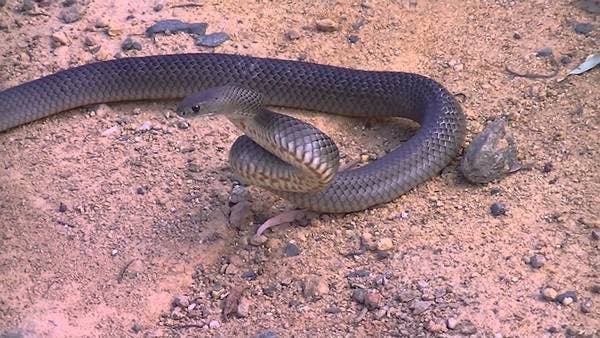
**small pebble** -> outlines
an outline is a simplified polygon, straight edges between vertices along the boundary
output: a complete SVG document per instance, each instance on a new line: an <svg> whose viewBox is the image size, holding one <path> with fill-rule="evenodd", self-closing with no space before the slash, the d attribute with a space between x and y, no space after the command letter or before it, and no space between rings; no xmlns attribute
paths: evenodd
<svg viewBox="0 0 600 338"><path fill-rule="evenodd" d="M520 40L522 37L520 33L516 32L513 33L513 38L517 40Z"/></svg>
<svg viewBox="0 0 600 338"><path fill-rule="evenodd" d="M63 22L68 24L73 23L80 20L83 17L84 13L84 8L78 5L67 7L60 12L59 17Z"/></svg>
<svg viewBox="0 0 600 338"><path fill-rule="evenodd" d="M590 23L576 23L574 27L575 32L578 34L586 35L592 32L593 28L593 25Z"/></svg>
<svg viewBox="0 0 600 338"><path fill-rule="evenodd" d="M360 289L357 289L353 290L352 294L352 298L356 303L360 304L364 304L367 291L364 289L358 288Z"/></svg>
<svg viewBox="0 0 600 338"><path fill-rule="evenodd" d="M318 31L323 32L332 32L337 31L339 27L337 23L334 21L330 19L324 19L316 21L316 27Z"/></svg>
<svg viewBox="0 0 600 338"><path fill-rule="evenodd" d="M387 238L383 238L377 242L377 250L383 251L387 251L392 249L394 247L392 239L385 237Z"/></svg>
<svg viewBox="0 0 600 338"><path fill-rule="evenodd" d="M36 6L35 1L31 0L23 0L20 9L21 11L25 12L33 10Z"/></svg>
<svg viewBox="0 0 600 338"><path fill-rule="evenodd" d="M383 299L382 295L378 292L378 291L374 290L366 293L364 300L364 304L371 310L379 308Z"/></svg>
<svg viewBox="0 0 600 338"><path fill-rule="evenodd" d="M245 297L241 297L237 306L236 311L236 315L239 317L243 318L248 317L250 310L251 305L251 301L247 298Z"/></svg>
<svg viewBox="0 0 600 338"><path fill-rule="evenodd" d="M142 331L143 329L142 325L138 323L134 323L131 329L134 333L138 333Z"/></svg>
<svg viewBox="0 0 600 338"><path fill-rule="evenodd" d="M217 33L213 33L201 36L196 40L196 44L200 46L209 47L216 47L220 45L226 41L230 39L230 37L227 33L223 32L215 32Z"/></svg>
<svg viewBox="0 0 600 338"><path fill-rule="evenodd" d="M56 32L51 35L52 40L54 48L55 47L68 45L70 41L66 34L62 31L58 32Z"/></svg>
<svg viewBox="0 0 600 338"><path fill-rule="evenodd" d="M571 303L577 301L577 295L575 291L567 291L565 292L560 294L556 296L556 301L559 303L564 303L564 300L568 298L572 299L571 300Z"/></svg>
<svg viewBox="0 0 600 338"><path fill-rule="evenodd" d="M216 329L220 328L221 325L219 321L215 320L211 320L209 323L209 328L212 329Z"/></svg>
<svg viewBox="0 0 600 338"><path fill-rule="evenodd" d="M469 320L464 320L459 323L456 328L460 333L467 335L469 335L477 333L477 329L473 323Z"/></svg>
<svg viewBox="0 0 600 338"><path fill-rule="evenodd" d="M149 121L145 121L136 129L139 131L143 132L150 131L153 127L151 122Z"/></svg>
<svg viewBox="0 0 600 338"><path fill-rule="evenodd" d="M458 320L455 318L451 317L449 318L448 318L446 322L447 328L453 330L457 327L458 323Z"/></svg>
<svg viewBox="0 0 600 338"><path fill-rule="evenodd" d="M566 65L570 64L572 61L572 60L571 56L567 55L562 55L560 59L561 64Z"/></svg>
<svg viewBox="0 0 600 338"><path fill-rule="evenodd" d="M229 201L230 205L239 203L243 201L249 201L250 199L250 191L243 186L238 184L234 184L232 188L229 198Z"/></svg>
<svg viewBox="0 0 600 338"><path fill-rule="evenodd" d="M6 1L8 0L0 0L0 8L4 7L6 5Z"/></svg>
<svg viewBox="0 0 600 338"><path fill-rule="evenodd" d="M600 229L595 229L594 231L593 229L591 233L592 239L596 240L600 240Z"/></svg>
<svg viewBox="0 0 600 338"><path fill-rule="evenodd" d="M543 298L548 301L554 301L556 298L558 294L558 293L555 289L548 287L543 289L542 289L541 293Z"/></svg>
<svg viewBox="0 0 600 338"><path fill-rule="evenodd" d="M144 195L146 193L146 189L143 187L139 187L136 189L136 193L140 195Z"/></svg>
<svg viewBox="0 0 600 338"><path fill-rule="evenodd" d="M62 202L59 203L58 211L62 213L67 211L68 209L66 205Z"/></svg>
<svg viewBox="0 0 600 338"><path fill-rule="evenodd" d="M268 238L267 237L263 235L260 235L254 234L250 240L250 244L254 246L260 246L267 242Z"/></svg>
<svg viewBox="0 0 600 338"><path fill-rule="evenodd" d="M536 254L531 257L529 263L531 267L538 269L544 266L546 259L543 255Z"/></svg>
<svg viewBox="0 0 600 338"><path fill-rule="evenodd" d="M132 50L136 50L140 51L142 50L142 46L140 42L130 37L128 37L122 42L121 47L124 51Z"/></svg>
<svg viewBox="0 0 600 338"><path fill-rule="evenodd" d="M545 163L544 164L542 170L543 173L548 173L552 171L554 169L553 166L552 162L547 162Z"/></svg>
<svg viewBox="0 0 600 338"><path fill-rule="evenodd" d="M582 313L591 313L593 304L591 299L587 299L583 301L582 301L580 305L580 309Z"/></svg>
<svg viewBox="0 0 600 338"><path fill-rule="evenodd" d="M153 9L156 13L157 12L161 11L164 7L164 3L161 1L157 1L153 7Z"/></svg>
<svg viewBox="0 0 600 338"><path fill-rule="evenodd" d="M327 307L324 311L329 314L337 314L341 313L341 309L339 307L335 306L329 306L331 307Z"/></svg>
<svg viewBox="0 0 600 338"><path fill-rule="evenodd" d="M352 35L348 36L348 41L352 44L354 44L360 41L360 37L356 35Z"/></svg>
<svg viewBox="0 0 600 338"><path fill-rule="evenodd" d="M241 275L242 279L249 281L256 280L257 276L257 274L253 271L246 271Z"/></svg>
<svg viewBox="0 0 600 338"><path fill-rule="evenodd" d="M289 40L296 40L300 38L301 37L299 33L297 31L293 30L290 30L285 33L285 37Z"/></svg>
<svg viewBox="0 0 600 338"><path fill-rule="evenodd" d="M300 253L300 249L296 244L289 242L285 245L284 250L284 252L285 256L289 257L298 256Z"/></svg>
<svg viewBox="0 0 600 338"><path fill-rule="evenodd" d="M264 331L255 335L254 338L278 338L278 336L275 332L271 331Z"/></svg>
<svg viewBox="0 0 600 338"><path fill-rule="evenodd" d="M574 301L571 297L566 297L562 299L561 304L565 306L567 306L571 305Z"/></svg>
<svg viewBox="0 0 600 338"><path fill-rule="evenodd" d="M428 301L417 301L413 303L412 308L412 312L417 315L421 314L428 310L432 304L432 302Z"/></svg>
<svg viewBox="0 0 600 338"><path fill-rule="evenodd" d="M552 56L553 55L553 51L552 48L547 47L539 49L536 53L537 58L538 57L547 58Z"/></svg>
<svg viewBox="0 0 600 338"><path fill-rule="evenodd" d="M242 229L246 228L250 225L254 218L254 214L251 208L251 203L246 201L242 201L232 206L230 210L229 221L230 226L236 229Z"/></svg>
<svg viewBox="0 0 600 338"><path fill-rule="evenodd" d="M316 300L329 293L329 287L325 279L319 276L314 275L310 275L304 279L303 286L303 293L304 297L310 300Z"/></svg>
<svg viewBox="0 0 600 338"><path fill-rule="evenodd" d="M177 306L183 308L187 308L190 304L190 300L188 296L180 294L176 294L178 295L175 295L172 301L172 305L175 306Z"/></svg>
<svg viewBox="0 0 600 338"><path fill-rule="evenodd" d="M498 217L506 214L506 208L503 204L499 203L495 202L497 203L493 203L490 207L490 211L491 213L494 217Z"/></svg>
<svg viewBox="0 0 600 338"><path fill-rule="evenodd" d="M414 290L408 290L401 293L400 292L399 299L400 301L405 303L413 300L419 297L420 295L420 293L418 291Z"/></svg>

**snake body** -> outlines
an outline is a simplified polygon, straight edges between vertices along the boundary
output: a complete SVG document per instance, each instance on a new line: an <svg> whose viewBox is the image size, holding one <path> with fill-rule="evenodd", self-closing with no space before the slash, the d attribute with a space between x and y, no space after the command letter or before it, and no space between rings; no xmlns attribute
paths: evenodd
<svg viewBox="0 0 600 338"><path fill-rule="evenodd" d="M304 62L234 55L205 53L201 54L177 54L126 58L92 63L58 72L5 90L0 92L0 132L63 111L90 104L122 101L182 98L209 88L234 84L263 94L264 105L297 108L356 117L404 117L418 122L421 126L418 132L406 142L384 156L362 167L337 173L331 183L322 190L314 192L294 192L278 191L277 193L299 207L321 212L353 212L391 201L440 172L459 152L463 144L466 130L466 121L460 105L443 86L429 78L411 73L359 70Z"/></svg>

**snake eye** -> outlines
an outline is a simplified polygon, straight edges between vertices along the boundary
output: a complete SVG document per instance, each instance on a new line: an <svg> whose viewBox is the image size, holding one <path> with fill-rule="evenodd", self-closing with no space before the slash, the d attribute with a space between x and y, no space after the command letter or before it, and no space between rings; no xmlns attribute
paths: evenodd
<svg viewBox="0 0 600 338"><path fill-rule="evenodd" d="M193 107L192 105L192 111L196 113L198 113L200 111L200 107L198 105L194 105Z"/></svg>

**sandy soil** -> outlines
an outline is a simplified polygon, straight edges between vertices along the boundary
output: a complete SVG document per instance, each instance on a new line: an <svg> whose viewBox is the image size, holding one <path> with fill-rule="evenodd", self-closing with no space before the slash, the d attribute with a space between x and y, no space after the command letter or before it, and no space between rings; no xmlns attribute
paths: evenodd
<svg viewBox="0 0 600 338"><path fill-rule="evenodd" d="M163 10L153 11L154 3L122 0L80 2L86 12L80 20L66 25L59 20L64 1L43 1L21 12L22 1L8 0L0 15L0 90L68 67L106 58L184 52L213 51L295 59L366 69L418 72L435 78L460 97L469 119L469 140L492 119L505 116L519 144L520 157L527 167L499 182L480 186L468 185L457 170L458 159L438 177L387 205L350 215L322 215L307 226L283 226L267 233L268 241L259 247L248 243L258 223L292 206L268 193L250 188L254 224L238 229L227 225L232 176L227 164L227 149L240 133L223 118L192 121L189 129L178 128L173 103L128 103L77 109L0 134L0 331L11 337L125 337L249 336L275 337L342 336L473 336L488 337L594 336L600 328L600 268L598 231L600 208L599 133L600 71L556 81L599 48L598 15L579 9L573 1L474 1L302 1L199 1L200 6L175 7L189 2L165 1ZM403 140L395 126L294 111L333 136L349 160L379 155ZM195 46L193 38L185 33L148 39L143 31L157 20L171 18L209 24L208 32L227 31L232 39L216 49ZM577 293L573 303L545 300L539 293L545 288ZM504 67L546 75L557 65L559 75L546 79L514 77ZM315 21L328 18L340 25L336 32L317 32ZM130 35L142 44L142 51L121 51L121 42ZM508 208L505 216L492 217L489 206L497 201ZM558 65L535 53L551 47ZM575 23L592 23L593 31L578 35ZM535 269L527 261L541 254L544 265ZM349 43L349 35L358 35L358 43ZM224 318L223 307L236 313ZM286 37L291 30L298 34L295 40Z"/></svg>

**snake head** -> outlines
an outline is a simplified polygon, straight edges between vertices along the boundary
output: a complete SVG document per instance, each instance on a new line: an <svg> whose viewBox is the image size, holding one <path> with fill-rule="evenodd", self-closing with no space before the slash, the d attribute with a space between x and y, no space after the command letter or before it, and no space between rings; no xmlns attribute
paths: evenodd
<svg viewBox="0 0 600 338"><path fill-rule="evenodd" d="M186 96L179 104L176 110L177 114L182 117L207 116L218 114L226 114L228 105L223 94L224 92L223 87L214 87L216 88L211 88Z"/></svg>
<svg viewBox="0 0 600 338"><path fill-rule="evenodd" d="M248 114L252 114L262 103L262 95L254 91L233 85L228 85L224 86L209 88L187 96L180 102L176 110L177 114L182 117L209 116L219 114L229 117L243 116Z"/></svg>

